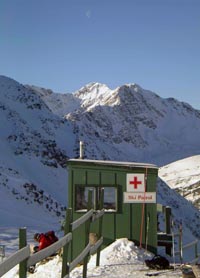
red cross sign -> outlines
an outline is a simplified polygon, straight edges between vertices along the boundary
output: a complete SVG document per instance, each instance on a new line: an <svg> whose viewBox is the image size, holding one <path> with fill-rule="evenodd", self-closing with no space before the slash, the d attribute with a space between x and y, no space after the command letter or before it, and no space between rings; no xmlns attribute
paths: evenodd
<svg viewBox="0 0 200 278"><path fill-rule="evenodd" d="M127 192L145 192L145 178L144 174L134 173L130 173L132 174L127 174Z"/></svg>

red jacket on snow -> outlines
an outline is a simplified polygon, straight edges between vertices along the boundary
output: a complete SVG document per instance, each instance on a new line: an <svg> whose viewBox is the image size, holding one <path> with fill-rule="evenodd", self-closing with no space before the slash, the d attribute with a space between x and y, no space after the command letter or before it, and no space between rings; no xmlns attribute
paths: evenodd
<svg viewBox="0 0 200 278"><path fill-rule="evenodd" d="M46 234L41 233L38 240L39 240L39 246L38 251L43 249L49 246L53 243L51 239L46 236L44 235Z"/></svg>

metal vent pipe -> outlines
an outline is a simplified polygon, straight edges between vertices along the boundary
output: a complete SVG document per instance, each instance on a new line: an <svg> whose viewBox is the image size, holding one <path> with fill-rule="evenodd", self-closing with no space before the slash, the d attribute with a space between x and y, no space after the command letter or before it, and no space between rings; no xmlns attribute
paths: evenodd
<svg viewBox="0 0 200 278"><path fill-rule="evenodd" d="M83 141L80 141L80 157L78 158L83 159L83 145L84 145Z"/></svg>

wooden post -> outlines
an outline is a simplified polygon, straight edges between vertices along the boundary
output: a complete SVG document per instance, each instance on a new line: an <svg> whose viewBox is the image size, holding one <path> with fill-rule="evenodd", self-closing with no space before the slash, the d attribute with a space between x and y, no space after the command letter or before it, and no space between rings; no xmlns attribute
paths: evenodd
<svg viewBox="0 0 200 278"><path fill-rule="evenodd" d="M150 219L150 215L149 212L147 217L146 232L146 238L145 249L147 252L148 248L148 243L149 229Z"/></svg>
<svg viewBox="0 0 200 278"><path fill-rule="evenodd" d="M90 228L91 219L88 219L85 224L85 247L89 244L89 240ZM83 278L87 278L87 265L89 257L88 255L84 258L83 265ZM94 191L90 190L88 192L88 207L87 205L88 212L92 207L92 196L93 192Z"/></svg>
<svg viewBox="0 0 200 278"><path fill-rule="evenodd" d="M24 248L27 244L26 228L20 228L19 231L19 249L20 249ZM27 259L25 259L25 260L19 263L19 277L22 278L26 278L27 276Z"/></svg>
<svg viewBox="0 0 200 278"><path fill-rule="evenodd" d="M167 234L171 234L171 209L170 207L166 207L165 210L165 229Z"/></svg>
<svg viewBox="0 0 200 278"><path fill-rule="evenodd" d="M103 217L104 216L100 217L99 222L99 228L98 235L98 239L100 239L102 235L102 227L103 221ZM99 209L101 210L103 209L104 199L104 188L101 189L100 204ZM96 266L99 266L100 264L100 257L101 245L97 250L96 262Z"/></svg>
<svg viewBox="0 0 200 278"><path fill-rule="evenodd" d="M195 259L198 258L198 240L195 245Z"/></svg>
<svg viewBox="0 0 200 278"><path fill-rule="evenodd" d="M166 234L171 234L171 209L170 207L166 207L165 210L165 228ZM166 246L166 253L171 256L171 246Z"/></svg>
<svg viewBox="0 0 200 278"><path fill-rule="evenodd" d="M0 256L1 260L0 258L0 263L3 262L3 258L5 257L5 245L0 245Z"/></svg>
<svg viewBox="0 0 200 278"><path fill-rule="evenodd" d="M92 200L93 190L89 190L88 193L88 199L87 210L90 211L88 210L92 209Z"/></svg>
<svg viewBox="0 0 200 278"><path fill-rule="evenodd" d="M68 258L68 254L69 244L71 243L67 243L63 248L63 252L62 267L62 272L61 276L62 278L68 274L69 275ZM72 209L70 208L68 208L66 212L66 215L64 229L64 235L66 235L70 232L71 232L72 213Z"/></svg>
<svg viewBox="0 0 200 278"><path fill-rule="evenodd" d="M182 224L180 224L179 229L179 244L180 258L180 262L182 265L183 259L183 249L182 234Z"/></svg>

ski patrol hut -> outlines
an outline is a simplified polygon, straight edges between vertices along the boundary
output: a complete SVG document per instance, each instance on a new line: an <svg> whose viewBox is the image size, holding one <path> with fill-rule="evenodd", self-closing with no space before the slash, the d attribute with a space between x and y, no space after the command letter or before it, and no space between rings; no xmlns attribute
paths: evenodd
<svg viewBox="0 0 200 278"><path fill-rule="evenodd" d="M68 207L72 207L73 221L74 221L87 212L88 191L92 189L93 195L92 204L94 209L98 209L100 192L104 187L104 198L103 205L105 212L103 219L103 234L104 240L103 247L108 245L118 238L127 238L135 242L137 246L142 246L155 253L157 252L157 215L156 192L156 186L158 169L155 165L139 163L79 159L71 159L67 161L69 178L68 185ZM84 228L73 234L73 256L79 254L84 247ZM92 233L98 233L98 228L95 221L92 225Z"/></svg>

